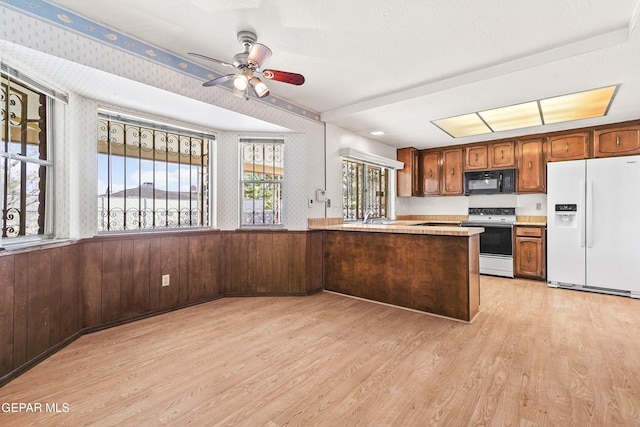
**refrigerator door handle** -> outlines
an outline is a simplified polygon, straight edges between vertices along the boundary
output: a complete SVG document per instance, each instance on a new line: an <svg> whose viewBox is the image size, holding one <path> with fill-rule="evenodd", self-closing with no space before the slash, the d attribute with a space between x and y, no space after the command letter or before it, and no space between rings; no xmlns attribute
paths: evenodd
<svg viewBox="0 0 640 427"><path fill-rule="evenodd" d="M586 244L587 248L593 247L593 184L593 180L587 180L586 195L586 224Z"/></svg>
<svg viewBox="0 0 640 427"><path fill-rule="evenodd" d="M586 243L585 238L586 229L586 225L585 220L586 220L585 211L585 190L586 184L585 180L580 180L579 185L579 194L578 217L579 239L579 247L584 248Z"/></svg>

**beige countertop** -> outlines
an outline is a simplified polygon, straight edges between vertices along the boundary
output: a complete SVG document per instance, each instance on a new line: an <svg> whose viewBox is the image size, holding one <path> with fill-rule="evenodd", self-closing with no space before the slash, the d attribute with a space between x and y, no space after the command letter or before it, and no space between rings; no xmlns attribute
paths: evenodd
<svg viewBox="0 0 640 427"><path fill-rule="evenodd" d="M325 225L309 225L309 229L313 229L339 231L349 231L372 232L388 233L411 234L436 235L465 236L470 236L482 233L485 229L481 227L461 227L456 225L448 226L431 226L415 225L433 222L441 223L444 221L404 220L397 220L395 221L385 221L385 224L376 224L348 223ZM458 224L459 222L452 222L452 224Z"/></svg>

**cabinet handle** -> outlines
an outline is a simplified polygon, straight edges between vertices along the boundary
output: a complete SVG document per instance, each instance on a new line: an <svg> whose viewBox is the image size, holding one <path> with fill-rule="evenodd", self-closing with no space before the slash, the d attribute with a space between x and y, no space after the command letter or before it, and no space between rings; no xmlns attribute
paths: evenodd
<svg viewBox="0 0 640 427"><path fill-rule="evenodd" d="M504 150L501 150L501 159L504 159Z"/></svg>
<svg viewBox="0 0 640 427"><path fill-rule="evenodd" d="M618 135L616 138L616 147L619 147L620 145L620 138Z"/></svg>
<svg viewBox="0 0 640 427"><path fill-rule="evenodd" d="M528 167L531 171L532 167L532 161L529 161L528 163Z"/></svg>
<svg viewBox="0 0 640 427"><path fill-rule="evenodd" d="M430 168L429 173L429 177L432 177L432 171Z"/></svg>
<svg viewBox="0 0 640 427"><path fill-rule="evenodd" d="M479 154L475 153L475 160L477 163L478 159L478 155Z"/></svg>
<svg viewBox="0 0 640 427"><path fill-rule="evenodd" d="M530 252L528 250L526 255L527 257L527 262L530 262L531 260L530 256Z"/></svg>
<svg viewBox="0 0 640 427"><path fill-rule="evenodd" d="M569 145L567 141L566 143L566 152L570 151L569 150Z"/></svg>

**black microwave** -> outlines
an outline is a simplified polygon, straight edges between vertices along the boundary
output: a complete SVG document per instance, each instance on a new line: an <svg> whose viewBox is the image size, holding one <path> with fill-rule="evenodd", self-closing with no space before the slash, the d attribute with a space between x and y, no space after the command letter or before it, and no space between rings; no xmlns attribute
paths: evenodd
<svg viewBox="0 0 640 427"><path fill-rule="evenodd" d="M465 195L492 194L511 194L515 192L516 178L516 169L505 169L503 170L479 171L465 172L465 178L464 182L465 186Z"/></svg>

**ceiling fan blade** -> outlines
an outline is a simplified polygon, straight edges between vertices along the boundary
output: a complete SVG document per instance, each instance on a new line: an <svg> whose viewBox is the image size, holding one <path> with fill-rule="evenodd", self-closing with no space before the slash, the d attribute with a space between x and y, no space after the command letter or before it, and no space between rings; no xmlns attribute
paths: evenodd
<svg viewBox="0 0 640 427"><path fill-rule="evenodd" d="M206 82L202 86L208 87L215 86L228 81L234 78L236 74L227 74L229 75L224 75L222 76Z"/></svg>
<svg viewBox="0 0 640 427"><path fill-rule="evenodd" d="M295 85L302 85L305 81L304 76L300 74L282 71L274 70L264 70L263 73L264 77L267 79L278 81Z"/></svg>
<svg viewBox="0 0 640 427"><path fill-rule="evenodd" d="M196 57L214 62L224 66L235 68L234 65L226 62L203 55L196 53L188 52L188 54Z"/></svg>
<svg viewBox="0 0 640 427"><path fill-rule="evenodd" d="M262 44L258 43L254 43L251 49L247 58L247 61L250 66L258 68L266 61L271 57L272 51L266 46Z"/></svg>

